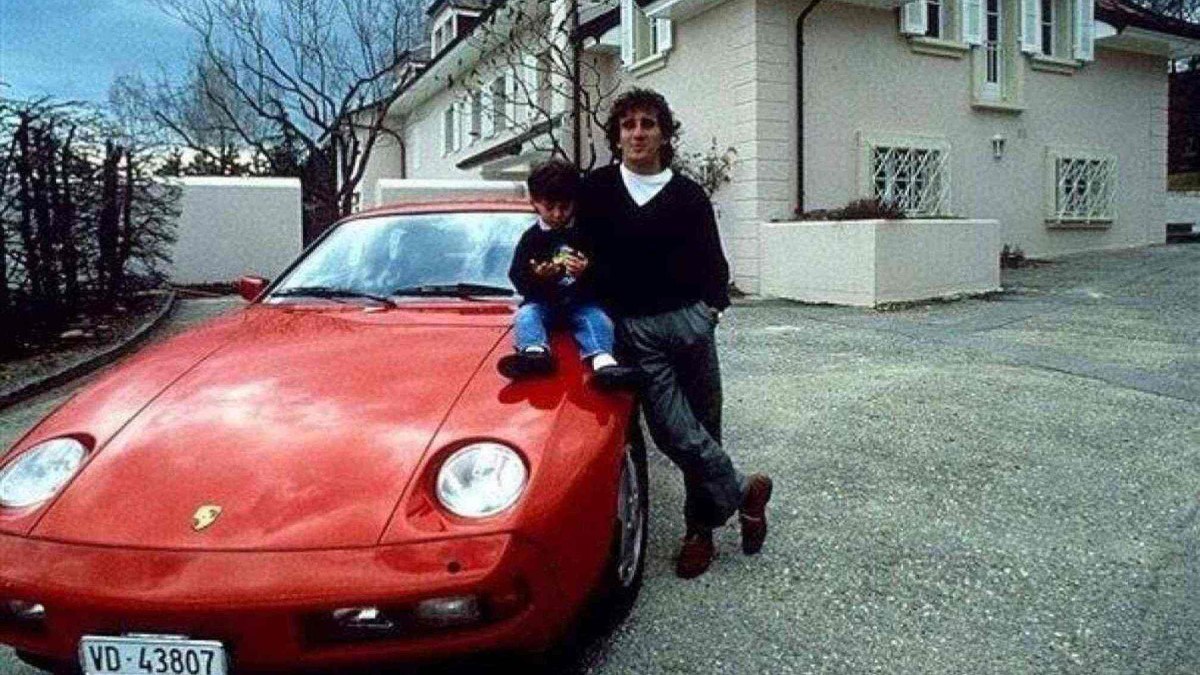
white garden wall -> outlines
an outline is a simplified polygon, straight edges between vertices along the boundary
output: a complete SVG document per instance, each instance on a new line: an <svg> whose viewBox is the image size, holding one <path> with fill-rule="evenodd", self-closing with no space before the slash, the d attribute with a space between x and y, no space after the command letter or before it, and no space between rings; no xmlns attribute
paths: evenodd
<svg viewBox="0 0 1200 675"><path fill-rule="evenodd" d="M762 295L808 302L866 306L988 292L1000 290L1000 226L996 220L911 220L818 221L767 223L761 227L762 255Z"/></svg>
<svg viewBox="0 0 1200 675"><path fill-rule="evenodd" d="M1200 192L1168 192L1167 203L1167 216L1166 223L1171 224L1184 223L1191 224L1193 232L1200 231Z"/></svg>
<svg viewBox="0 0 1200 675"><path fill-rule="evenodd" d="M229 282L249 273L273 279L301 252L302 244L300 181L293 178L257 178L189 177L180 179L182 190L176 242L169 274L171 281L178 284Z"/></svg>

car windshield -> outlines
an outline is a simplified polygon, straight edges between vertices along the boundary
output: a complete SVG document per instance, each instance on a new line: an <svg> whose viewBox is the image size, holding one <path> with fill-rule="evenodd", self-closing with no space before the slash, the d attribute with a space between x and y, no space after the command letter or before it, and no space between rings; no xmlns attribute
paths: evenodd
<svg viewBox="0 0 1200 675"><path fill-rule="evenodd" d="M512 295L508 271L514 249L522 233L534 220L534 214L518 212L455 212L445 213L373 217L342 223L286 275L272 292L272 298L307 295L330 298L386 298L390 296L479 295Z"/></svg>

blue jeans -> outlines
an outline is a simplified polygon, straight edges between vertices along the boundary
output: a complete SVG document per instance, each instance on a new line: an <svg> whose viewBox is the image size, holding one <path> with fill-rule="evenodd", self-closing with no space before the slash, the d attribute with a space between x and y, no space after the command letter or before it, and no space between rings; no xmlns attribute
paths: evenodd
<svg viewBox="0 0 1200 675"><path fill-rule="evenodd" d="M612 353L614 342L614 325L605 312L598 305L587 303L555 306L529 301L517 310L514 320L514 332L517 351L522 351L528 347L539 346L549 350L548 330L564 324L571 328L581 351L581 357L586 359L601 353Z"/></svg>

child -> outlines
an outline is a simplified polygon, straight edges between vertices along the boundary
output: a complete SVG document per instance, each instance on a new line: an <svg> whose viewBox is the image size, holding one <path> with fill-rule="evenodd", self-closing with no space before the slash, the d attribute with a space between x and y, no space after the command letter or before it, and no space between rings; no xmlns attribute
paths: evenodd
<svg viewBox="0 0 1200 675"><path fill-rule="evenodd" d="M584 360L590 362L595 384L602 389L626 388L635 386L639 370L619 365L612 354L614 341L613 324L596 302L593 275L588 273L590 247L572 221L581 180L576 168L563 160L551 160L535 167L527 182L530 199L539 219L522 236L516 247L509 277L524 300L514 319L516 353L502 358L498 365L501 373L512 379L549 374L555 370L555 361L549 350L548 329L565 324L572 329Z"/></svg>

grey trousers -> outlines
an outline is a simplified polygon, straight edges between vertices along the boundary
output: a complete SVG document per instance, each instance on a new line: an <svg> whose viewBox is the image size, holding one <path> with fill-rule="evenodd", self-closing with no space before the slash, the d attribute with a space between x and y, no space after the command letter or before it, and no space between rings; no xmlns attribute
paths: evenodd
<svg viewBox="0 0 1200 675"><path fill-rule="evenodd" d="M678 310L647 316L623 318L617 322L618 342L622 357L628 363L639 367L646 373L646 383L641 396L642 409L654 443L683 473L686 495L685 516L689 529L720 527L736 512L741 503L744 480L721 445L721 419L722 397L719 364L714 335L716 321L707 306L700 302Z"/></svg>

